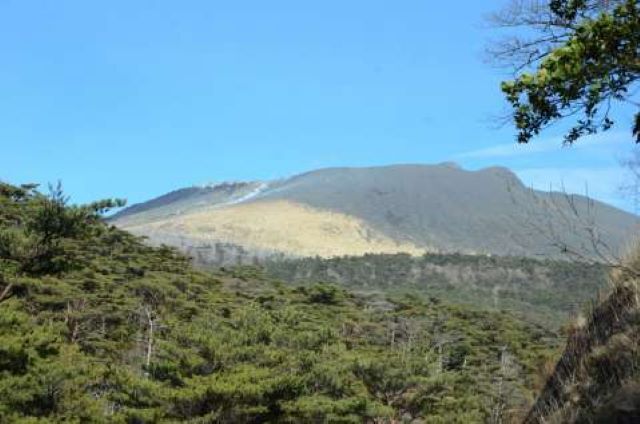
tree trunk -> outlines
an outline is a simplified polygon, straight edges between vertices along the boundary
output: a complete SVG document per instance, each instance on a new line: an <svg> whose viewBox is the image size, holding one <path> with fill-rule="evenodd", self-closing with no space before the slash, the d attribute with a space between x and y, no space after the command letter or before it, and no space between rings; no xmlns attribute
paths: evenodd
<svg viewBox="0 0 640 424"><path fill-rule="evenodd" d="M146 363L147 369L150 365L152 354L153 344L154 322L152 311L148 308L144 308L146 313L148 322L148 334L146 354Z"/></svg>
<svg viewBox="0 0 640 424"><path fill-rule="evenodd" d="M13 284L12 283L8 283L5 287L0 294L0 302L1 302L11 297L11 295L10 293L13 286Z"/></svg>

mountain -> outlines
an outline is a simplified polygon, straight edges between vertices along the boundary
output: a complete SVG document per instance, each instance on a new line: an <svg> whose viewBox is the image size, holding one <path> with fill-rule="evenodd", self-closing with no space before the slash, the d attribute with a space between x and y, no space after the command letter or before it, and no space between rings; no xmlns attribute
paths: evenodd
<svg viewBox="0 0 640 424"><path fill-rule="evenodd" d="M474 171L465 170L450 162L437 165L399 165L364 168L332 168L313 171L278 181L233 183L182 189L121 211L112 218L113 223L136 234L148 236L154 244L164 243L178 247L205 263L245 263L276 256L298 257L305 256L330 257L371 253L392 253L459 252L475 254L554 256L563 248L589 249L592 236L600 238L598 246L615 251L623 247L626 235L639 223L634 215L582 196L529 190L508 168L493 167ZM598 231L591 231L593 223Z"/></svg>

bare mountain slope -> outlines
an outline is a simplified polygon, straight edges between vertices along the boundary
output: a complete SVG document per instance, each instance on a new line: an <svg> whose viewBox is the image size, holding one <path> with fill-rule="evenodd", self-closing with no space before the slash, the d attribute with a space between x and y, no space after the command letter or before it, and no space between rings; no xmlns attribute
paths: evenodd
<svg viewBox="0 0 640 424"><path fill-rule="evenodd" d="M623 245L626 234L638 224L635 216L602 203L591 201L581 196L571 196L570 200L557 193L535 192L527 188L508 169L496 167L473 171L464 170L453 164L435 165L400 165L366 168L333 168L314 171L278 181L226 184L212 187L184 189L127 209L112 218L114 223L133 232L149 236L152 241L173 244L192 252L195 247L204 261L227 262L240 256L245 261L266 255L309 256L357 255L369 252L388 253L400 252L455 251L505 255L552 256L558 252L557 246L551 246L554 239L581 244L586 221L594 220L607 243L615 249ZM220 258L217 252L222 244L245 253Z"/></svg>

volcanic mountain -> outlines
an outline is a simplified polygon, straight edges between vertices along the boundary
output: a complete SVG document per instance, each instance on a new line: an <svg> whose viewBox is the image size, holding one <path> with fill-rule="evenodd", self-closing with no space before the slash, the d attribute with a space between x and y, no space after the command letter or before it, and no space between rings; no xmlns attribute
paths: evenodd
<svg viewBox="0 0 640 424"><path fill-rule="evenodd" d="M612 254L624 247L625 237L639 224L636 216L583 196L554 192L541 192L527 188L508 168L494 167L473 171L464 170L451 162L435 165L399 165L363 168L330 168L313 171L276 181L239 182L180 189L146 202L126 208L111 218L112 223L136 234L147 236L152 243L174 245L194 256L197 261L213 264L250 263L267 258L313 256L328 257L374 253L411 253L446 252L551 257L567 251L593 257Z"/></svg>

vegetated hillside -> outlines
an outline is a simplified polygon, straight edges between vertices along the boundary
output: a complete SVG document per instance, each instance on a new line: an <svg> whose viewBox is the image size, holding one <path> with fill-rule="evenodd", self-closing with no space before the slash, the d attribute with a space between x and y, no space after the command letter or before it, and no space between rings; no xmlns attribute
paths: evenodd
<svg viewBox="0 0 640 424"><path fill-rule="evenodd" d="M524 422L533 424L542 423L640 423L640 294L638 284L640 265L640 250L636 250L635 255L613 277L613 286L609 294L598 303L594 302L586 319L576 322L565 349L545 386Z"/></svg>
<svg viewBox="0 0 640 424"><path fill-rule="evenodd" d="M214 265L237 263L249 264L273 257L361 255L367 253L397 253L454 252L544 257L557 256L561 250L558 245L581 246L589 244L587 227L594 223L606 244L616 250L623 245L630 230L639 223L635 216L600 202L589 200L582 196L540 192L528 189L508 169L495 167L470 172L452 164L434 165L400 165L365 168L333 168L314 171L283 180L180 190L180 196L165 196L125 210L113 217L113 223L136 234L149 236L152 242L170 244L185 250L197 251L202 260Z"/></svg>
<svg viewBox="0 0 640 424"><path fill-rule="evenodd" d="M358 257L343 257L330 259L314 258L292 259L267 262L263 265L267 273L275 278L294 283L331 282L356 290L404 292L408 291L424 296L435 296L451 302L469 304L495 310L510 310L530 320L557 328L567 323L570 317L580 312L608 283L608 267L597 263L585 263L564 261L542 260L520 257L504 257L477 255L445 254L428 254L421 257L414 257L406 254L386 255L370 255Z"/></svg>
<svg viewBox="0 0 640 424"><path fill-rule="evenodd" d="M103 202L84 207L68 207L60 191L47 198L29 188L0 184L0 422L106 422L139 423L164 422L382 422L390 420L413 422L467 423L506 419L522 412L534 395L536 371L552 356L558 341L552 332L523 322L506 313L492 313L409 296L357 295L327 284L295 288L261 276L253 268L206 273L193 270L187 258L170 248L153 248L142 244L138 238L100 221L99 214L115 202Z"/></svg>

